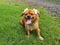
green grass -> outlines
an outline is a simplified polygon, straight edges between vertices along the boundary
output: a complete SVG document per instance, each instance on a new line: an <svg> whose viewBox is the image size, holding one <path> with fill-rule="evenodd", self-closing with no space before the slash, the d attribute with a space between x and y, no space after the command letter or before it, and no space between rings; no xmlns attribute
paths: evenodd
<svg viewBox="0 0 60 45"><path fill-rule="evenodd" d="M42 8L38 8L38 10L39 10L41 14L40 15L39 25L41 29L41 34L44 38L44 41L40 41L37 36L36 34L37 33L33 31L33 33L31 33L29 41L26 37L26 33L24 27L22 25L21 26L19 22L21 17L20 15L25 8L29 6L23 5L16 5L4 4L0 4L0 45L59 45L60 43L60 31L58 25L59 22L58 21L54 21L54 19L48 14L48 10L47 12L46 10Z"/></svg>
<svg viewBox="0 0 60 45"><path fill-rule="evenodd" d="M60 2L60 0L46 0L48 1L59 2Z"/></svg>

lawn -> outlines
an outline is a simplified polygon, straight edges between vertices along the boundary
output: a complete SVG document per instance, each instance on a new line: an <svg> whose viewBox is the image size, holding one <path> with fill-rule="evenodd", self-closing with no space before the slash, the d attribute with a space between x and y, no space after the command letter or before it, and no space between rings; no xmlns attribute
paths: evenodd
<svg viewBox="0 0 60 45"><path fill-rule="evenodd" d="M58 20L55 21L48 13L48 11L42 8L36 8L40 11L40 15L39 24L41 30L41 34L44 38L44 40L42 41L39 40L37 36L35 31L32 32L30 36L30 37L29 41L26 37L26 33L24 27L19 23L21 16L22 11L27 7L28 7L30 6L22 5L23 4L18 5L4 4L0 4L0 45L60 45L60 31L58 26L59 22Z"/></svg>
<svg viewBox="0 0 60 45"><path fill-rule="evenodd" d="M60 0L46 0L48 1L59 2L60 2Z"/></svg>

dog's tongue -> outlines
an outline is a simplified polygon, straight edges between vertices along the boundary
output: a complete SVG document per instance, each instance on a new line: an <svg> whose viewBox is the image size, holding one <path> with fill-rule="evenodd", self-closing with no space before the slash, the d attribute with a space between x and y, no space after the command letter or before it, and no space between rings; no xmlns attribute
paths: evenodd
<svg viewBox="0 0 60 45"><path fill-rule="evenodd" d="M30 19L26 21L26 24L31 24L31 19Z"/></svg>

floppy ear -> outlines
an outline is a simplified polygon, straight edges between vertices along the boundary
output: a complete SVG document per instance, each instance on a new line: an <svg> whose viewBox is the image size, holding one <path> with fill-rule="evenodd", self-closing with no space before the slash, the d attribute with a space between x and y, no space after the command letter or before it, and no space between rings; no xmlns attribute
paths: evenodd
<svg viewBox="0 0 60 45"><path fill-rule="evenodd" d="M35 14L38 14L40 18L40 15L40 14L38 10L37 9L33 9L33 12L34 10Z"/></svg>
<svg viewBox="0 0 60 45"><path fill-rule="evenodd" d="M27 12L28 8L27 8L22 12L21 16L23 16L26 10Z"/></svg>
<svg viewBox="0 0 60 45"><path fill-rule="evenodd" d="M20 15L23 16L25 14L23 13Z"/></svg>
<svg viewBox="0 0 60 45"><path fill-rule="evenodd" d="M40 15L39 10L37 13L39 16L40 18Z"/></svg>

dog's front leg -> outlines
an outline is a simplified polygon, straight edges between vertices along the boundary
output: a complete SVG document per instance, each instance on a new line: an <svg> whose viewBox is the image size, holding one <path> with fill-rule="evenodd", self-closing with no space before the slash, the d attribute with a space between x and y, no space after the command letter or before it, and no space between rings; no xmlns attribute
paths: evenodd
<svg viewBox="0 0 60 45"><path fill-rule="evenodd" d="M29 39L30 34L29 30L26 30L27 38Z"/></svg>
<svg viewBox="0 0 60 45"><path fill-rule="evenodd" d="M38 27L36 30L38 36L40 40L44 40L44 39L40 34L40 29Z"/></svg>
<svg viewBox="0 0 60 45"><path fill-rule="evenodd" d="M26 33L28 40L30 36L29 28L28 25L25 25Z"/></svg>

